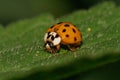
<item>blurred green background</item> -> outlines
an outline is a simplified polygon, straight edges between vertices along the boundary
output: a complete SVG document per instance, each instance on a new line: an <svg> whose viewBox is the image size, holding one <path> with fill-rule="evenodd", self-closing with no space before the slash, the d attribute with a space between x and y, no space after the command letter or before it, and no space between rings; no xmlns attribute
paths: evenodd
<svg viewBox="0 0 120 80"><path fill-rule="evenodd" d="M59 18L58 17L66 15L73 12L77 10L84 9L88 9L92 6L97 4L98 3L102 2L103 1L107 1L105 0L0 0L0 24L4 24L4 25L14 21L23 19L28 18L29 18L39 15L43 13L48 13L52 14L55 18ZM115 2L120 0L113 0Z"/></svg>

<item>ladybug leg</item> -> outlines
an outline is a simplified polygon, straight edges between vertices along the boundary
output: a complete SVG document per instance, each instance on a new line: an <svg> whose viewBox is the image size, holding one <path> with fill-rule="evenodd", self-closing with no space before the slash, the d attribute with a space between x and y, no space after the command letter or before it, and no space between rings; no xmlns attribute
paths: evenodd
<svg viewBox="0 0 120 80"><path fill-rule="evenodd" d="M67 46L71 51L75 51L77 48L81 46L83 42L79 42L81 43L73 44L68 44Z"/></svg>
<svg viewBox="0 0 120 80"><path fill-rule="evenodd" d="M69 44L68 46L67 44L68 48L72 51L75 51L78 46L78 45L73 44Z"/></svg>
<svg viewBox="0 0 120 80"><path fill-rule="evenodd" d="M57 46L53 46L51 47L51 51L49 52L54 53L55 53L59 51L60 49L60 45L55 45Z"/></svg>
<svg viewBox="0 0 120 80"><path fill-rule="evenodd" d="M81 41L79 44L70 44L66 46L72 51L74 51L83 44L82 43Z"/></svg>

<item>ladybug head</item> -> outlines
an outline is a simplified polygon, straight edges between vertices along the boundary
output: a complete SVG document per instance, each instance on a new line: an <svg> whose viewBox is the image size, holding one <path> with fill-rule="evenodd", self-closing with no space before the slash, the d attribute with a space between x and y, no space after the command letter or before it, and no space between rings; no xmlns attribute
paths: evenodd
<svg viewBox="0 0 120 80"><path fill-rule="evenodd" d="M44 44L45 50L47 50L49 52L53 53L57 52L60 48L61 38L56 32L49 32L47 33L46 33L44 37L45 45Z"/></svg>

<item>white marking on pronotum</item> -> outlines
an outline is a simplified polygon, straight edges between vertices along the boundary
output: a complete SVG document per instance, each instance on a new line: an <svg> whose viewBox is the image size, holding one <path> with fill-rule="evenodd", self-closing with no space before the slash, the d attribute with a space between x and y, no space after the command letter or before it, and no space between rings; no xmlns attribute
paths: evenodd
<svg viewBox="0 0 120 80"><path fill-rule="evenodd" d="M54 46L60 44L61 40L61 39L62 38L58 37L53 40L53 44Z"/></svg>
<svg viewBox="0 0 120 80"><path fill-rule="evenodd" d="M58 34L55 32L50 32L49 35L53 35L54 37Z"/></svg>
<svg viewBox="0 0 120 80"><path fill-rule="evenodd" d="M60 44L61 40L61 38L60 37L56 37L56 35L59 35L55 32L49 32L51 33L49 34L54 36L54 40L52 42L54 46L55 46L59 44Z"/></svg>
<svg viewBox="0 0 120 80"><path fill-rule="evenodd" d="M59 43L60 45L61 39L60 35L59 37L56 37L56 35L59 35L55 32L51 32L48 34L47 32L44 37L44 41L47 42L47 40L48 40L52 38L51 37L52 35L54 37L54 41L53 39L51 43L53 43L54 46L58 45ZM51 38L47 39L47 38L49 35L50 37ZM47 48L49 44L46 44L46 46Z"/></svg>
<svg viewBox="0 0 120 80"><path fill-rule="evenodd" d="M44 38L44 42L48 41L47 40L48 33L45 33Z"/></svg>

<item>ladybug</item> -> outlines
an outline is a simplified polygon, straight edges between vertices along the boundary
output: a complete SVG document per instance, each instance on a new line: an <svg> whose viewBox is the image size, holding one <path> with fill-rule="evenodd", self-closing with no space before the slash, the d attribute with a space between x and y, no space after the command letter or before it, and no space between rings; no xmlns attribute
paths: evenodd
<svg viewBox="0 0 120 80"><path fill-rule="evenodd" d="M76 26L69 22L62 22L58 23L50 27L45 34L44 39L45 44L44 46L46 51L53 53L55 53L60 50L60 46L63 45L63 46L67 46L69 50L73 51L78 47L81 45L82 41L82 35L80 31Z"/></svg>

